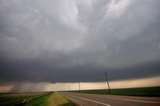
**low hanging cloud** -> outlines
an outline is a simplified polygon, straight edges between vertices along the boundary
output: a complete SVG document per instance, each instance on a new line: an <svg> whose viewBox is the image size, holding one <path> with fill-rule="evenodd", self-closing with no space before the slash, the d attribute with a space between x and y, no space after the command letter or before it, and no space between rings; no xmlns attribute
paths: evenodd
<svg viewBox="0 0 160 106"><path fill-rule="evenodd" d="M11 82L76 82L80 81L89 82L104 81L104 72L108 72L111 80L127 79L131 79L155 76L160 76L160 29L160 23L159 0L100 0L80 0L82 1L74 0L67 1L63 0L33 0L1 0L0 3L0 74L0 83Z"/></svg>

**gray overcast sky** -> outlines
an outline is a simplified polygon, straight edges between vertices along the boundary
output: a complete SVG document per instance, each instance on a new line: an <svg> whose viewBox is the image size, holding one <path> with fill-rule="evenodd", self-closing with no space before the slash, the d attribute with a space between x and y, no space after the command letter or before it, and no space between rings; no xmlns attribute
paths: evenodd
<svg viewBox="0 0 160 106"><path fill-rule="evenodd" d="M109 74L111 80L127 79L132 78L140 78L154 76L160 76L160 5L160 0L0 0L0 83L9 82L21 82L25 81L34 82L61 82L92 81L104 81L103 74L106 70Z"/></svg>

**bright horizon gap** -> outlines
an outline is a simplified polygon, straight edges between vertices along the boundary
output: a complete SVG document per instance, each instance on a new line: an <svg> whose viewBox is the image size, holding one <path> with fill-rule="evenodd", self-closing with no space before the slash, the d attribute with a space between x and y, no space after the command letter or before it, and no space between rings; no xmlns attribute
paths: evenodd
<svg viewBox="0 0 160 106"><path fill-rule="evenodd" d="M29 82L19 83L15 83L2 86L0 86L0 91L3 92L28 92L33 91L31 92L48 91L69 91L69 89L72 90L79 90L79 84L78 82L72 83L51 83L47 82L33 83ZM160 86L160 76L156 76L156 77L143 78L135 79L124 80L114 81L109 81L109 82L111 89L120 88L130 88L145 87ZM108 89L106 82L80 82L81 90L98 89Z"/></svg>

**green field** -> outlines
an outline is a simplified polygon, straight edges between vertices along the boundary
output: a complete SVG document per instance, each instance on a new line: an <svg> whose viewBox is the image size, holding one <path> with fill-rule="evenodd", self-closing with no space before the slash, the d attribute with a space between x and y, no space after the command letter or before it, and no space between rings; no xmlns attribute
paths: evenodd
<svg viewBox="0 0 160 106"><path fill-rule="evenodd" d="M0 106L75 106L75 104L73 102L59 94L58 92L43 92L41 93L1 93L0 96ZM109 91L105 89L93 90L81 90L80 93L85 93L100 94L104 94L119 95L136 96L145 96L160 97L160 87L144 87L142 88L134 88L116 89L111 89L111 93L107 92ZM78 91L71 91L74 92L80 92Z"/></svg>
<svg viewBox="0 0 160 106"><path fill-rule="evenodd" d="M160 87L144 87L140 88L131 88L117 89L111 89L111 93L110 94L108 89L91 90L83 90L79 91L82 93L86 93L101 94L107 94L116 95L120 95L135 96L150 96L155 97L153 96L158 97L160 97ZM75 92L80 92L78 91L72 91Z"/></svg>
<svg viewBox="0 0 160 106"><path fill-rule="evenodd" d="M46 92L42 93L22 93L8 94L10 93L6 94L0 94L0 106L74 106L75 104L68 99L62 96L57 92Z"/></svg>

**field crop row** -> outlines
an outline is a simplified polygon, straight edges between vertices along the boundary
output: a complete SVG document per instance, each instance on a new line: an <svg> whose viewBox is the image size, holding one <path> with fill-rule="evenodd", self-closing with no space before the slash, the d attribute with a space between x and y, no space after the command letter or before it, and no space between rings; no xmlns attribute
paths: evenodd
<svg viewBox="0 0 160 106"><path fill-rule="evenodd" d="M37 99L38 98L46 96L52 94L49 92L47 93L24 93L20 94L22 93L16 94L1 94L0 97L0 106L21 106L29 103Z"/></svg>
<svg viewBox="0 0 160 106"><path fill-rule="evenodd" d="M66 98L61 95L60 93L56 92L46 92L42 93L22 93L12 94L14 93L10 94L0 94L0 106L75 106L75 104L73 102Z"/></svg>

